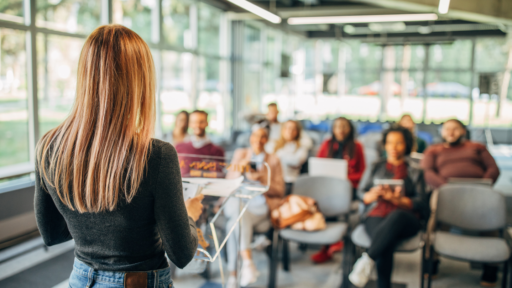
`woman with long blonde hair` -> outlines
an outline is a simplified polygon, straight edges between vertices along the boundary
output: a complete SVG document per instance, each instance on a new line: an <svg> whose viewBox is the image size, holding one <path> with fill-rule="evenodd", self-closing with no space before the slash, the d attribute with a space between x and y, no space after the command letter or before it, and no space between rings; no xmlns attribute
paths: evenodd
<svg viewBox="0 0 512 288"><path fill-rule="evenodd" d="M172 284L169 267L165 253L177 267L183 267L191 261L197 248L198 241L195 223L202 209L200 196L185 202L183 198L180 170L177 155L172 145L152 138L155 121L155 74L153 60L148 46L136 33L121 25L106 25L98 28L88 37L82 49L78 65L77 93L74 106L68 118L61 124L44 135L37 145L35 208L37 223L45 244L49 246L75 239L75 265L69 281L70 287L94 287L97 283L103 287L168 287Z"/></svg>
<svg viewBox="0 0 512 288"><path fill-rule="evenodd" d="M284 179L286 184L286 195L290 195L293 184L300 174L301 167L306 162L308 155L308 148L301 141L302 128L299 122L294 120L289 120L282 124L280 137L276 142L271 142L266 146L266 150L276 154L279 158L282 166Z"/></svg>

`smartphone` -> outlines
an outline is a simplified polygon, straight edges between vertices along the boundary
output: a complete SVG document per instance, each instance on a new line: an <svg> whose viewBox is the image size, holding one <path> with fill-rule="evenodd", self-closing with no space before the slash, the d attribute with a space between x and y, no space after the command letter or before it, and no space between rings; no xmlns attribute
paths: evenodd
<svg viewBox="0 0 512 288"><path fill-rule="evenodd" d="M257 166L256 162L250 162L250 168L253 170L257 170Z"/></svg>
<svg viewBox="0 0 512 288"><path fill-rule="evenodd" d="M392 191L395 191L396 187L400 187L402 188L401 192L403 196L404 190L404 180L400 179L375 179L374 181L374 185L377 186L389 186Z"/></svg>

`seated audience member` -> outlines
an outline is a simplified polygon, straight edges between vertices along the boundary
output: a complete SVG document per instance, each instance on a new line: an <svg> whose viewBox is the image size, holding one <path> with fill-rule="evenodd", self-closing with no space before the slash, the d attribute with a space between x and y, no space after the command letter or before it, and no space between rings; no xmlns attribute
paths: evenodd
<svg viewBox="0 0 512 288"><path fill-rule="evenodd" d="M484 178L491 179L495 183L500 173L495 161L484 145L470 141L465 139L466 132L466 128L463 123L456 119L452 119L447 121L443 124L441 133L445 142L440 144L433 145L426 150L422 162L422 167L425 172L425 177L426 183L435 188L447 183L449 178Z"/></svg>
<svg viewBox="0 0 512 288"><path fill-rule="evenodd" d="M173 130L170 134L168 138L168 142L169 142L175 146L180 143L189 141L189 139L190 135L188 134L189 122L189 114L187 111L183 110L181 111L180 111L176 117L175 126Z"/></svg>
<svg viewBox="0 0 512 288"><path fill-rule="evenodd" d="M212 143L206 134L206 129L208 126L208 115L205 111L197 110L190 114L190 118L189 125L193 133L190 137L190 141L180 143L176 146L176 150L179 154L198 155L211 156L218 157L218 159L212 158L210 162L213 164L208 169L204 169L204 165L201 165L201 163L210 161L206 158L197 157L191 156L180 156L182 177L187 177L194 176L212 178L220 178L224 177L221 172L223 167L219 164L224 161L221 157L224 157L224 150ZM209 175L203 175L208 171ZM197 163L197 167L193 166Z"/></svg>
<svg viewBox="0 0 512 288"><path fill-rule="evenodd" d="M270 128L269 141L267 146L271 146L277 141L278 141L281 135L282 124L278 120L279 111L276 103L269 103L268 106L268 110L266 116L267 121L270 123ZM314 145L313 141L309 135L305 133L301 133L300 140L301 146L305 147L308 151L312 149ZM266 149L267 152L272 153L274 151Z"/></svg>
<svg viewBox="0 0 512 288"><path fill-rule="evenodd" d="M274 141L274 140L278 140L280 138L281 128L281 124L278 120L279 111L276 103L271 103L267 105L268 110L266 116L266 118L270 125L269 129L269 140Z"/></svg>
<svg viewBox="0 0 512 288"><path fill-rule="evenodd" d="M317 157L325 158L344 159L348 162L348 178L351 182L354 190L354 198L356 197L355 193L365 169L365 160L362 146L359 142L355 141L355 131L351 121L343 117L333 120L332 133L331 138L323 142L318 152ZM322 263L331 259L333 253L343 250L343 243L341 241L330 246L324 246L321 251L311 256L312 261L316 263Z"/></svg>
<svg viewBox="0 0 512 288"><path fill-rule="evenodd" d="M263 196L252 199L248 208L241 218L241 226L240 251L242 258L241 281L240 283L242 287L255 282L259 274L252 260L252 256L250 246L255 227L268 223L268 228L270 228L270 211L278 206L280 201L283 197L285 187L280 160L277 156L265 152L264 147L268 140L268 128L255 124L250 139L250 148L242 148L235 151L232 163L245 170L246 168L250 171L245 172L245 177L250 180L259 182L263 185L267 185L268 181L267 167L262 164L265 162L269 165L271 171L270 188ZM227 244L228 254L228 268L231 274L228 280L227 288L237 287L236 276L237 241L240 237L230 237ZM231 198L227 204L224 213L228 219L227 224L227 229L229 229L234 225L239 214L240 203L238 198ZM229 171L227 177L239 177L240 172L234 171Z"/></svg>
<svg viewBox="0 0 512 288"><path fill-rule="evenodd" d="M366 231L373 241L367 253L357 260L352 271L349 276L351 283L358 287L364 287L368 281L375 262L377 267L378 283L378 288L386 288L391 287L391 277L393 266L393 256L396 245L402 240L416 235L422 226L421 221L427 221L429 211L425 195L423 171L407 158L413 146L413 137L409 130L402 127L396 126L385 131L383 137L383 146L387 153L387 158L374 164L368 177L360 186L359 192L363 201L370 209L365 215L364 223ZM403 179L404 183L403 187L397 187L393 190L386 186L375 186L374 181L378 179Z"/></svg>
<svg viewBox="0 0 512 288"><path fill-rule="evenodd" d="M441 133L445 142L440 144L433 145L425 151L421 164L424 170L426 183L435 188L437 188L447 183L449 178L480 178L491 179L494 183L497 179L500 173L498 168L494 159L484 145L466 140L466 126L457 119L452 119L447 121L443 124ZM489 287L494 287L497 282L498 267L494 265L483 265L483 273L481 277L481 285ZM434 254L434 265L432 275L437 275L439 263L438 255ZM481 236L498 236L498 231L491 231L481 234ZM440 229L444 230L449 229L449 227L441 227Z"/></svg>
<svg viewBox="0 0 512 288"><path fill-rule="evenodd" d="M302 129L300 123L296 121L290 120L282 124L281 134L280 139L271 143L269 142L265 147L267 153L275 153L280 159L283 171L284 179L286 183L286 195L290 195L293 183L299 176L302 165L306 162L308 155L308 148L301 145L301 140Z"/></svg>
<svg viewBox="0 0 512 288"><path fill-rule="evenodd" d="M414 140L414 145L411 152L423 153L427 147L427 142L422 139L416 135L417 131L416 130L416 124L413 120L410 114L404 114L399 121L398 124L399 125L407 129L413 134Z"/></svg>

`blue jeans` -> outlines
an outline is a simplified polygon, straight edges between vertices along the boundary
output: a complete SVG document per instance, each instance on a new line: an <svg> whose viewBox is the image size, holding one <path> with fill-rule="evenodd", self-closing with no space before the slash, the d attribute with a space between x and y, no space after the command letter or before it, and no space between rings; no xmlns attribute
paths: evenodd
<svg viewBox="0 0 512 288"><path fill-rule="evenodd" d="M69 288L120 288L124 287L124 277L126 272L96 270L88 266L84 263L75 258L73 270L70 276L69 283ZM170 272L170 268L160 269L161 270L146 271L148 275L147 280L147 288L172 288L173 284Z"/></svg>

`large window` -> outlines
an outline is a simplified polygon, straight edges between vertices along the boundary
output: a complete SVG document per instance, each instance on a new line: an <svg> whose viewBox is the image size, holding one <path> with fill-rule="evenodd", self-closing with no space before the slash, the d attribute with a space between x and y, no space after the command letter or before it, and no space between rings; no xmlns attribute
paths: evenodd
<svg viewBox="0 0 512 288"><path fill-rule="evenodd" d="M86 38L96 27L110 22L125 25L140 35L148 44L154 56L158 90L156 137L164 138L174 127L175 115L182 110L204 109L210 114L209 134L225 138L242 113L264 113L268 102L278 102L281 120L292 118L324 119L341 115L360 120L394 120L404 113L410 113L415 121L438 122L454 117L472 125L509 127L512 123L512 82L506 64L511 56L505 38L455 39L450 43L382 45L365 40L307 39L302 35L267 26L263 21L230 22L222 10L198 0L35 0L35 12L25 6L26 0L0 0L0 168L6 171L12 165L21 165L34 161L34 143L45 133L59 124L69 115L76 96L77 66L81 49ZM486 91L479 90L486 81L491 84ZM33 17L37 20L32 25L24 24ZM238 106L233 112L232 103Z"/></svg>
<svg viewBox="0 0 512 288"><path fill-rule="evenodd" d="M169 44L186 48L191 49L195 48L194 37L191 21L195 14L195 9L194 2L190 0L162 0L162 12L163 20L162 18L163 41Z"/></svg>
<svg viewBox="0 0 512 288"><path fill-rule="evenodd" d="M29 161L28 128L27 89L27 84L25 38L25 32L11 29L0 28L0 168Z"/></svg>
<svg viewBox="0 0 512 288"><path fill-rule="evenodd" d="M24 11L23 6L24 0L3 0L0 4L0 20L17 22L19 23L23 23L23 19Z"/></svg>
<svg viewBox="0 0 512 288"><path fill-rule="evenodd" d="M139 34L142 38L148 42L157 42L159 37L157 28L156 30L154 24L158 27L156 16L158 16L158 0L113 0L113 19L114 23L121 24L131 29Z"/></svg>
<svg viewBox="0 0 512 288"><path fill-rule="evenodd" d="M447 69L469 69L471 65L471 60L472 40L457 40L450 44L436 44L429 47L429 68L440 69L442 68Z"/></svg>
<svg viewBox="0 0 512 288"><path fill-rule="evenodd" d="M171 132L176 119L176 115L182 110L192 110L194 107L192 96L194 92L192 83L194 83L192 69L195 55L188 53L182 53L171 51L164 51L161 53L162 73L162 78L160 82L160 91L161 111L162 115L161 120L162 129L165 135Z"/></svg>
<svg viewBox="0 0 512 288"><path fill-rule="evenodd" d="M35 0L35 12L24 5L30 1L14 0L5 0L0 3L0 182L9 179L10 167L18 166L10 176L30 173L35 159L35 144L46 132L60 124L69 114L76 98L77 68L81 50L87 36L99 26L110 22L123 25L138 33L149 45L153 55L157 80L157 122L155 136L164 139L174 126L175 116L181 110L205 109L210 115L209 132L217 137L227 137L232 122L231 115L229 64L227 45L221 45L221 38L229 33L222 10L196 0L39 0ZM24 17L36 17L34 25L25 25Z"/></svg>
<svg viewBox="0 0 512 288"><path fill-rule="evenodd" d="M98 26L100 25L101 13L101 0L76 0L72 1L50 0L36 0L37 5L36 24L41 27L72 33L88 34Z"/></svg>
<svg viewBox="0 0 512 288"><path fill-rule="evenodd" d="M198 44L198 48L201 53L212 55L219 55L220 47L220 31L221 19L222 11L201 2L198 5Z"/></svg>
<svg viewBox="0 0 512 288"><path fill-rule="evenodd" d="M40 133L42 135L62 122L68 115L74 102L76 94L77 66L81 50L84 43L84 39L44 34L39 34L37 38L38 60L38 75L39 121Z"/></svg>

